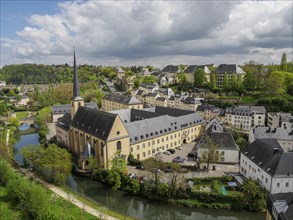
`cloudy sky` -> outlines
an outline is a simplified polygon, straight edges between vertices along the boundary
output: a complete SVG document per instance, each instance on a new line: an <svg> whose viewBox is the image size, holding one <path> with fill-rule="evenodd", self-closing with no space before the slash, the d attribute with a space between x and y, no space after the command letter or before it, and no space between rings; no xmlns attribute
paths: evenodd
<svg viewBox="0 0 293 220"><path fill-rule="evenodd" d="M59 1L55 0L47 1L25 1L1 0L1 66L14 63L36 63L53 64L72 63L72 48L75 47L78 64L109 65L150 65L161 67L167 64L182 64L235 63L240 64L252 60L263 63L279 63L283 52L287 52L287 59L292 61L293 35L293 1L287 1L98 1Z"/></svg>

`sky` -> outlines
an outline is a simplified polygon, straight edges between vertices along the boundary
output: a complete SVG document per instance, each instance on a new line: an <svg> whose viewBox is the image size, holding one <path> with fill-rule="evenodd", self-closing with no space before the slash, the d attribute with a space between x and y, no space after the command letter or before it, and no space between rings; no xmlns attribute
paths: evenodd
<svg viewBox="0 0 293 220"><path fill-rule="evenodd" d="M47 64L72 64L72 52L75 47L78 64L84 64L112 66L150 65L161 68L169 64L212 64L233 63L241 65L251 60L265 64L280 63L282 53L286 52L288 61L293 61L293 1L187 1L121 1L81 0L77 1L39 0L0 0L1 31L0 42L1 48L0 67L10 64L30 63Z"/></svg>

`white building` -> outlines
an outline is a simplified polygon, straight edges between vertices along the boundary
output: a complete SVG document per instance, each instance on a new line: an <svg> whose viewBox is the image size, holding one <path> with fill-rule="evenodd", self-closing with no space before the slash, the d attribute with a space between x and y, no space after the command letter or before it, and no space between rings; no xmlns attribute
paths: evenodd
<svg viewBox="0 0 293 220"><path fill-rule="evenodd" d="M224 132L223 126L221 124L217 119L214 119L206 125L204 134L199 141L197 146L198 158L202 158L205 153L208 149L209 148L207 140L209 139L216 145L218 156L219 154L219 163L233 163L235 164L239 162L239 148L235 142L233 137L231 133L229 132Z"/></svg>
<svg viewBox="0 0 293 220"><path fill-rule="evenodd" d="M284 151L289 151L293 150L293 128L292 130L281 128L262 127L258 127L250 130L249 135L249 143L252 143L254 140L259 139L275 138L278 142Z"/></svg>
<svg viewBox="0 0 293 220"><path fill-rule="evenodd" d="M239 129L247 130L248 131L253 127L261 126L265 126L266 111L264 107L262 106L238 106L234 107L230 107L226 109L225 116L225 122L226 124L231 125Z"/></svg>
<svg viewBox="0 0 293 220"><path fill-rule="evenodd" d="M271 112L269 113L268 114L267 121L267 125L270 127L279 127L287 129L293 129L293 116L289 113L284 113L280 112L276 113Z"/></svg>
<svg viewBox="0 0 293 220"><path fill-rule="evenodd" d="M284 152L279 144L276 139L257 139L243 150L240 157L240 172L248 178L251 178L260 182L263 187L272 194L293 192L293 152Z"/></svg>

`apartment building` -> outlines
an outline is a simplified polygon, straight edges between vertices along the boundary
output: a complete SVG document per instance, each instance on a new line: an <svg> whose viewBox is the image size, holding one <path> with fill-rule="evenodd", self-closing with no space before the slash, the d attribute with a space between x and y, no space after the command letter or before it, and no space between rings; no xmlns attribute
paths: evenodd
<svg viewBox="0 0 293 220"><path fill-rule="evenodd" d="M280 127L286 129L293 129L293 116L289 113L284 113L280 112L276 113L270 112L267 115L267 125L270 127Z"/></svg>
<svg viewBox="0 0 293 220"><path fill-rule="evenodd" d="M143 103L139 100L129 95L124 95L116 93L108 93L110 94L105 95L102 100L102 109L105 111L111 111L116 110L129 108L142 109L143 107Z"/></svg>
<svg viewBox="0 0 293 220"><path fill-rule="evenodd" d="M293 150L293 129L291 130L278 127L280 128L273 127L275 128L267 127L255 127L257 128L252 128L249 133L249 142L251 143L257 139L263 139L272 138L276 139L282 148L285 152Z"/></svg>
<svg viewBox="0 0 293 220"><path fill-rule="evenodd" d="M242 129L248 131L253 127L261 126L265 126L266 111L264 107L262 106L238 106L234 107L230 107L226 108L225 115L225 123L229 125L233 126L239 129Z"/></svg>
<svg viewBox="0 0 293 220"><path fill-rule="evenodd" d="M235 64L220 64L215 72L216 80L216 84L218 87L222 87L224 80L225 75L227 75L228 79L228 82L230 85L231 81L232 75L235 74L237 80L243 79L246 73L237 65Z"/></svg>

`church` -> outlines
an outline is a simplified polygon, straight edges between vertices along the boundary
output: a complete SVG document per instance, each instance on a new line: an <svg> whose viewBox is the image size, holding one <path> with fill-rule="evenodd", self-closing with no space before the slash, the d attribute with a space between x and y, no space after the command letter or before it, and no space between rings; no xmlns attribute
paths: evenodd
<svg viewBox="0 0 293 220"><path fill-rule="evenodd" d="M182 146L182 144L191 142L199 138L204 120L196 113L192 111L157 106L153 108L143 109L123 109L115 111L106 112L86 107L84 103L84 99L80 96L80 92L78 84L78 79L75 54L74 55L74 71L73 94L71 101L71 112L66 113L56 121L56 135L59 142L65 144L71 152L76 153L84 163L89 156L95 156L98 166L108 169L111 167L111 161L119 151L120 156L126 159L130 153L138 160L144 160L157 154L167 150Z"/></svg>

